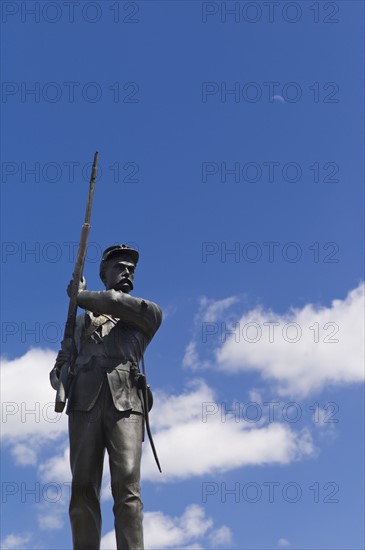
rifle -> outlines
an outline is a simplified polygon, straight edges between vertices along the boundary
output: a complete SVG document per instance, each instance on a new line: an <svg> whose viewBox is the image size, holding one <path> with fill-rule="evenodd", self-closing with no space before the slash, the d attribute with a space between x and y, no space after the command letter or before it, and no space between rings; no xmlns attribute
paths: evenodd
<svg viewBox="0 0 365 550"><path fill-rule="evenodd" d="M69 353L70 359L63 364L59 373L58 386L55 403L55 412L62 412L64 409L73 377L73 365L77 354L77 350L74 337L77 309L77 298L79 290L79 285L82 279L87 243L90 230L90 225L91 213L94 191L97 174L98 156L98 152L95 152L93 162L87 203L84 222L82 226L77 257L73 274L70 291L70 298L66 323L64 333L64 337L61 343L61 351Z"/></svg>

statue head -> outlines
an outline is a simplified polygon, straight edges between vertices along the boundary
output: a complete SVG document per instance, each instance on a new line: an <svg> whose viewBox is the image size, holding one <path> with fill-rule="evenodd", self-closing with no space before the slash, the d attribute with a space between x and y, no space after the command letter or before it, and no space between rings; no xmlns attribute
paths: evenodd
<svg viewBox="0 0 365 550"><path fill-rule="evenodd" d="M113 289L122 291L128 293L133 289L133 285L135 269L139 258L139 252L136 250L124 244L110 246L103 253L100 268L100 277L104 284L107 290Z"/></svg>

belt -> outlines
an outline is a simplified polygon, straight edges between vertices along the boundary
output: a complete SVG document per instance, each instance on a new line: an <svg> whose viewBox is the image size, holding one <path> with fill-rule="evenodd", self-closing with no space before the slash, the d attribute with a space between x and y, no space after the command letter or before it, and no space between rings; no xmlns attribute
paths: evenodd
<svg viewBox="0 0 365 550"><path fill-rule="evenodd" d="M103 357L93 356L87 363L78 365L79 369L87 366L93 368L100 368L104 370L112 370L119 366L123 368L121 369L130 372L134 365L131 361L127 361L123 362L120 358L108 357Z"/></svg>

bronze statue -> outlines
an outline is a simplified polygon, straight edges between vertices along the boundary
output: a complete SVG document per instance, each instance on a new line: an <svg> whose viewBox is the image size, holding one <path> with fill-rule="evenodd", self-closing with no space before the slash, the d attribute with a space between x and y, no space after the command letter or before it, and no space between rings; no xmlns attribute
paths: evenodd
<svg viewBox="0 0 365 550"><path fill-rule="evenodd" d="M108 452L114 508L117 550L143 550L142 503L140 496L140 470L141 452L144 430L144 416L146 405L139 390L139 363L147 346L160 326L162 318L161 308L149 301L129 295L133 287L134 274L139 252L123 245L108 248L104 253L100 269L100 275L106 287L105 291L86 291L83 279L77 299L78 305L85 309L85 313L77 318L76 329L76 340L79 351L74 366L74 377L69 391L67 412L69 416L70 459L72 475L72 490L70 506L70 513L74 550L96 550L100 548L101 530L100 493L105 448ZM53 371L59 372L67 357L67 352L60 351Z"/></svg>
<svg viewBox="0 0 365 550"><path fill-rule="evenodd" d="M148 411L152 405L144 374L139 373L139 365L146 348L161 324L162 316L161 308L153 302L132 296L135 269L139 258L138 251L125 245L115 245L104 250L100 266L100 276L107 290L102 291L88 291L82 274L75 294L75 276L68 289L71 300L76 295L77 305L86 311L76 319L73 338L64 341L51 374L51 385L57 390L56 409L64 408L59 402L60 387L68 399L67 412L69 419L70 460L72 475L72 491L69 511L71 524L74 550L96 550L100 549L101 527L100 496L105 448L109 456L117 550L143 550L142 505L140 494L140 473L141 451L145 425L149 436Z"/></svg>

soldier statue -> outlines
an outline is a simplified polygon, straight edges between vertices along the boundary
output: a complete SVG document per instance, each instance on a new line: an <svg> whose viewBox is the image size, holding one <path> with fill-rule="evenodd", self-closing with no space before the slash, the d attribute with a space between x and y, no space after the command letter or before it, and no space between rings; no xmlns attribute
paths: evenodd
<svg viewBox="0 0 365 550"><path fill-rule="evenodd" d="M67 411L69 422L70 462L72 474L72 490L69 510L74 550L96 550L100 549L101 531L100 496L105 448L109 456L115 530L118 550L143 550L142 507L140 492L140 468L142 443L144 436L147 403L139 386L139 364L147 347L161 324L162 314L160 307L153 302L130 295L133 285L135 270L139 257L138 251L125 245L116 245L108 248L103 253L100 268L100 277L106 287L105 291L88 291L83 277L80 282L77 297L77 305L86 311L76 319L75 338L77 353L72 362L72 381L69 388ZM70 357L69 352L63 350L58 353L55 365L51 373L51 383L57 390L62 366Z"/></svg>

